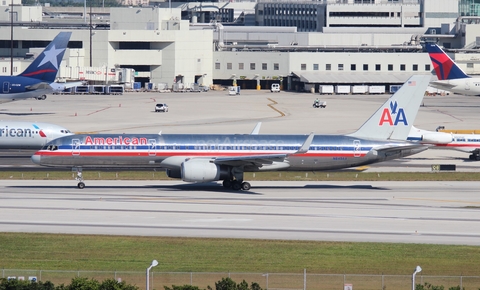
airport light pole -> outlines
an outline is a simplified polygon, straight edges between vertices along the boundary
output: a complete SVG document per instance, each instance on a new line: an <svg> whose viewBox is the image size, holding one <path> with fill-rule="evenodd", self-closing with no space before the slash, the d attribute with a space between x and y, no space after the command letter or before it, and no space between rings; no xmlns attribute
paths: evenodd
<svg viewBox="0 0 480 290"><path fill-rule="evenodd" d="M146 270L146 290L149 290L149 284L150 280L149 275L150 269L158 265L158 261L157 260L153 260L151 264Z"/></svg>
<svg viewBox="0 0 480 290"><path fill-rule="evenodd" d="M417 266L414 271L413 275L412 276L412 290L415 290L415 275L423 270L422 269L420 266Z"/></svg>

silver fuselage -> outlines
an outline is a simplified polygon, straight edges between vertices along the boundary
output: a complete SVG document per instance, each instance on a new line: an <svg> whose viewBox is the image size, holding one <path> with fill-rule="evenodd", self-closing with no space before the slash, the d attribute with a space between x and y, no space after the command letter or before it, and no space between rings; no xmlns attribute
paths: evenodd
<svg viewBox="0 0 480 290"><path fill-rule="evenodd" d="M423 145L399 141L381 141L334 135L315 135L306 153L298 153L299 149L308 137L307 135L284 135L190 134L165 134L161 135L149 134L99 134L97 135L75 135L56 139L45 146L32 157L32 161L40 165L49 166L95 168L103 167L128 168L151 167L173 169L178 169L186 159L198 158L214 160L218 158L231 159L235 167L234 162L245 162L247 158L275 155L285 154L285 158L279 162L259 165L254 162L243 166L243 171L291 170L295 171L318 170L328 170L360 166L407 156L417 153L426 149Z"/></svg>

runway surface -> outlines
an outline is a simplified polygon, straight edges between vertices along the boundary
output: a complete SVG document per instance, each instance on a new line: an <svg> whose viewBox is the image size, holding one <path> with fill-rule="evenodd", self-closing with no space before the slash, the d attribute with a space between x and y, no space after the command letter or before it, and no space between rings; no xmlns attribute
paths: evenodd
<svg viewBox="0 0 480 290"><path fill-rule="evenodd" d="M250 192L226 191L217 183L199 185L164 181L88 181L85 190L76 189L74 181L21 181L5 180L0 187L0 231L124 235L199 237L344 241L426 243L480 245L480 198L478 194L479 182L254 182Z"/></svg>

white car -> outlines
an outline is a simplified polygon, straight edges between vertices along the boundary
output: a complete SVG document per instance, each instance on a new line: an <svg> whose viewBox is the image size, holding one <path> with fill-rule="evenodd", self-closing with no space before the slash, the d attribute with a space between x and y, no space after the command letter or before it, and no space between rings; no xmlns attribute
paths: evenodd
<svg viewBox="0 0 480 290"><path fill-rule="evenodd" d="M163 103L159 103L161 104L156 104L155 108L155 112L168 112L168 105Z"/></svg>

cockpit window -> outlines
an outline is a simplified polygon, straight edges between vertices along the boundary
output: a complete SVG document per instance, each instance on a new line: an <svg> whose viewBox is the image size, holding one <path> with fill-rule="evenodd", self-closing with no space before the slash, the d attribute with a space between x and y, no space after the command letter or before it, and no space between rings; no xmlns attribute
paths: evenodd
<svg viewBox="0 0 480 290"><path fill-rule="evenodd" d="M56 145L48 145L47 147L46 145L46 150L53 151L54 151L58 150L58 146Z"/></svg>

